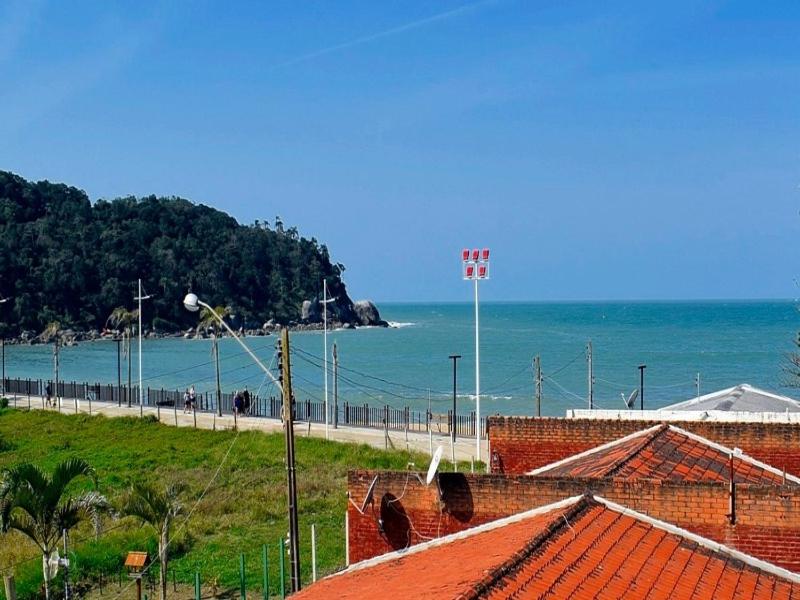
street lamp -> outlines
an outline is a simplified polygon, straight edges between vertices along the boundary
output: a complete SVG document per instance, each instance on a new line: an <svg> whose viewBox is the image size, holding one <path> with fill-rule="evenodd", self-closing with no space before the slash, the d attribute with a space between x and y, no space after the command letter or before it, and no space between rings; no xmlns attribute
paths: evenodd
<svg viewBox="0 0 800 600"><path fill-rule="evenodd" d="M269 378L281 391L284 408L286 441L286 456L288 487L288 495L289 529L291 533L290 546L290 560L292 567L292 579L293 591L298 591L300 586L300 565L298 536L299 526L297 507L295 473L294 448L291 397L284 393L282 385L262 362L250 349L238 335L210 305L200 300L196 294L188 292L183 301L184 307L191 312L196 312L202 307L208 310L221 324ZM288 366L288 347L281 349L285 354L284 358ZM286 341L288 345L288 335Z"/></svg>
<svg viewBox="0 0 800 600"><path fill-rule="evenodd" d="M480 402L480 381L479 306L478 281L489 279L489 257L490 251L487 247L480 250L476 248L472 250L466 249L462 250L462 275L464 280L470 280L474 282L475 337L475 387L476 409L476 451L477 461L481 460Z"/></svg>
<svg viewBox="0 0 800 600"><path fill-rule="evenodd" d="M321 301L323 312L323 323L324 329L323 340L324 346L323 359L324 381L324 401L325 423L325 434L327 440L329 437L329 415L328 372L327 327L327 305L337 299L335 298L327 298L327 280L323 278L323 300Z"/></svg>

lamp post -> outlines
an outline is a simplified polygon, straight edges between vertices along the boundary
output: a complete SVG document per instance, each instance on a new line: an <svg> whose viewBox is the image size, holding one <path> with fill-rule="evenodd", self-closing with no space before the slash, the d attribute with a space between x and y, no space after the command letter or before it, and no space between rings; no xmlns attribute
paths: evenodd
<svg viewBox="0 0 800 600"><path fill-rule="evenodd" d="M479 331L479 300L478 285L479 281L489 279L489 256L490 252L488 248L476 249L470 250L465 248L462 252L462 275L464 280L471 280L474 284L475 337L475 389L476 411L476 460L481 461L480 400L480 354Z"/></svg>
<svg viewBox="0 0 800 600"><path fill-rule="evenodd" d="M453 362L453 402L452 425L452 430L451 434L453 444L456 440L456 421L457 399L457 360L461 358L461 355L450 355L449 357Z"/></svg>
<svg viewBox="0 0 800 600"><path fill-rule="evenodd" d="M325 423L325 438L329 439L329 415L328 372L327 327L327 305L337 299L335 298L327 298L327 281L323 278L323 300L321 301L323 313L323 327L324 331L323 336L324 351L323 354L324 386L324 401Z"/></svg>
<svg viewBox="0 0 800 600"><path fill-rule="evenodd" d="M142 367L142 300L152 299L152 295L142 296L142 284L141 279L138 279L138 295L134 299L138 301L138 363L139 385L139 394L140 416L143 414L143 390Z"/></svg>
<svg viewBox="0 0 800 600"><path fill-rule="evenodd" d="M183 303L185 308L191 312L197 312L200 307L206 308L221 324L277 387L282 390L285 420L286 420L285 428L287 440L287 470L289 497L288 503L290 532L294 532L290 545L290 549L293 578L292 577L294 591L299 591L299 576L300 570L299 547L297 542L298 522L298 517L296 497L294 449L292 421L292 399L284 393L282 384L244 342L210 305L202 301L194 293L188 293L185 297ZM282 347L285 354L283 359L288 367L289 360L287 347Z"/></svg>

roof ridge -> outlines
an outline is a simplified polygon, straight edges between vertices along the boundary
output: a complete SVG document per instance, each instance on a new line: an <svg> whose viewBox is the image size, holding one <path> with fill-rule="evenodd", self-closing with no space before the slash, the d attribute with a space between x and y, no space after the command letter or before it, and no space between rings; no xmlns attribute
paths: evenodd
<svg viewBox="0 0 800 600"><path fill-rule="evenodd" d="M602 451L612 448L639 437L646 436L661 427L663 423L662 423L643 429L637 430L620 438L615 439L600 445L585 450L577 454L571 455L557 461L536 468L525 473L527 475L535 475L546 474L550 470Z"/></svg>
<svg viewBox="0 0 800 600"><path fill-rule="evenodd" d="M567 527L571 528L569 521L574 520L590 508L602 505L594 499L589 491L585 495L559 515L555 515L553 519L540 533L535 536L507 560L489 571L481 580L474 584L469 592L461 596L465 600L477 600L485 595L507 575L556 534Z"/></svg>
<svg viewBox="0 0 800 600"><path fill-rule="evenodd" d="M659 427L648 434L649 435L644 436L642 442L633 450L627 454L627 456L621 457L614 465L613 463L603 476L606 477L612 477L620 472L621 469L626 465L647 446L654 442L656 439L669 430L670 426L666 423L661 423Z"/></svg>

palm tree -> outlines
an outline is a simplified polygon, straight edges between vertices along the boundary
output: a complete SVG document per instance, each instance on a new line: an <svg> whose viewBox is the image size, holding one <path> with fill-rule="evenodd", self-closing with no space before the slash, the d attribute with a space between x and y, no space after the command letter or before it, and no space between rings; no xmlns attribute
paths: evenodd
<svg viewBox="0 0 800 600"><path fill-rule="evenodd" d="M123 342L128 361L127 369L128 383L126 395L127 395L127 402L129 409L131 406L131 344L134 326L138 319L138 310L129 310L124 307L117 307L112 312L108 318L106 323L116 329L122 328L123 336Z"/></svg>
<svg viewBox="0 0 800 600"><path fill-rule="evenodd" d="M4 471L0 487L0 531L17 530L31 539L43 554L43 571L46 599L50 599L50 580L48 562L63 533L74 528L82 519L89 518L98 526L101 514L108 509L107 499L96 491L86 491L73 495L67 494L67 488L74 479L81 476L90 478L96 487L96 475L94 469L82 459L70 458L57 465L51 475L31 463L23 463Z"/></svg>
<svg viewBox="0 0 800 600"><path fill-rule="evenodd" d="M184 509L180 496L184 489L183 484L170 484L162 491L151 485L143 484L133 484L125 499L121 511L123 515L136 517L143 523L150 525L159 536L158 545L160 568L159 580L161 589L161 600L166 600L167 586L168 553L170 542L170 531L173 520L182 514Z"/></svg>
<svg viewBox="0 0 800 600"><path fill-rule="evenodd" d="M213 313L206 308L203 308L200 314L200 320L197 328L208 330L206 329L212 329L212 351L214 356L216 369L216 395L217 399L218 415L222 417L221 387L220 380L218 340L220 323ZM218 306L214 310L223 320L232 314L231 306Z"/></svg>

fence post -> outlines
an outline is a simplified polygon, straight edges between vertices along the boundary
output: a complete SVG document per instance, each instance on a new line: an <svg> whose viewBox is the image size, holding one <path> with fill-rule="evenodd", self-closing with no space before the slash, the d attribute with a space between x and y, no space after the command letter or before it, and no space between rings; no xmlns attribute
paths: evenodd
<svg viewBox="0 0 800 600"><path fill-rule="evenodd" d="M245 568L245 554L241 552L240 557L240 594L241 600L246 600L246 591Z"/></svg>
<svg viewBox="0 0 800 600"><path fill-rule="evenodd" d="M284 540L282 537L279 542L279 546L280 584L280 591L281 599L285 599L285 545Z"/></svg>
<svg viewBox="0 0 800 600"><path fill-rule="evenodd" d="M193 404L192 406L193 414L194 426L195 430L197 428L196 409L196 405Z"/></svg>
<svg viewBox="0 0 800 600"><path fill-rule="evenodd" d="M263 596L264 600L269 600L269 573L268 552L268 548L265 543L262 547L262 578Z"/></svg>
<svg viewBox="0 0 800 600"><path fill-rule="evenodd" d="M312 581L315 582L317 581L316 550L316 535L315 524L311 524L311 540L312 562Z"/></svg>
<svg viewBox="0 0 800 600"><path fill-rule="evenodd" d="M200 574L199 570L195 570L195 600L201 600Z"/></svg>

